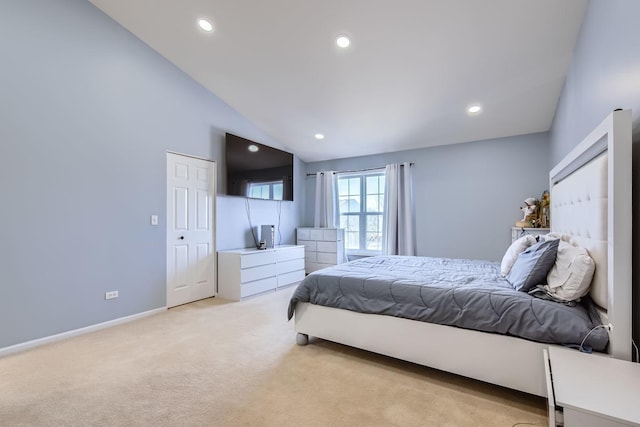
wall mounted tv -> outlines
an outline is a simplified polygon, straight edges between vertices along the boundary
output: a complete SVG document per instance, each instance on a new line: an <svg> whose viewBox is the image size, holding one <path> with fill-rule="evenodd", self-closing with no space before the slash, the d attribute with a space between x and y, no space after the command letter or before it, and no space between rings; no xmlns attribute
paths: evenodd
<svg viewBox="0 0 640 427"><path fill-rule="evenodd" d="M259 199L293 201L293 154L258 143L226 132L225 145L225 157L227 194Z"/></svg>

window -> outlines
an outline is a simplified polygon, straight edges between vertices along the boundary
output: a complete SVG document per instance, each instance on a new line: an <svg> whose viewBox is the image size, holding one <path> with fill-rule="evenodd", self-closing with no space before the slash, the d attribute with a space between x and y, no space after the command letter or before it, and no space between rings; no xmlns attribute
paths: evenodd
<svg viewBox="0 0 640 427"><path fill-rule="evenodd" d="M251 198L265 199L278 200L282 200L283 196L283 181L275 181L271 182L249 183L248 189L247 196Z"/></svg>
<svg viewBox="0 0 640 427"><path fill-rule="evenodd" d="M369 254L373 252L382 252L382 234L384 203L385 177L383 169L364 173L348 173L338 175L338 191L340 222L340 228L345 228L345 249L352 254L356 253Z"/></svg>

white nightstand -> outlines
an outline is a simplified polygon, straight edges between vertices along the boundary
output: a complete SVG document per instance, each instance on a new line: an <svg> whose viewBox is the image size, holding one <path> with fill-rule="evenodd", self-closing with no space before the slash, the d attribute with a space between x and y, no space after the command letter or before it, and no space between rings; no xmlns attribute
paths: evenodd
<svg viewBox="0 0 640 427"><path fill-rule="evenodd" d="M512 227L512 243L519 238L527 234L533 235L546 234L550 232L550 228L528 228L516 227Z"/></svg>
<svg viewBox="0 0 640 427"><path fill-rule="evenodd" d="M547 376L547 385L551 386L549 399L550 413L550 426L554 426L555 415L553 400L555 394L555 407L561 409L565 427L595 427L640 426L640 364L614 359L605 355L580 353L579 351L550 346L548 353L548 364L550 371Z"/></svg>

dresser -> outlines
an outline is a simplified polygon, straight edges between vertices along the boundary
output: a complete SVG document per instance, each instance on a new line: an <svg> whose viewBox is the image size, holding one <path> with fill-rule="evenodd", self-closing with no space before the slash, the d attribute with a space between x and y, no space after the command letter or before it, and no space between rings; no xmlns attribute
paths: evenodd
<svg viewBox="0 0 640 427"><path fill-rule="evenodd" d="M640 381L640 364L611 358L605 355L581 353L577 351L558 347L550 347L545 352L545 365L547 380L549 415L549 426L560 424L566 427L597 427L640 426L640 392L638 388Z"/></svg>
<svg viewBox="0 0 640 427"><path fill-rule="evenodd" d="M282 245L274 248L263 250L252 248L218 251L218 297L237 301L250 296L271 291L294 284L302 280L305 274L304 246L298 245Z"/></svg>
<svg viewBox="0 0 640 427"><path fill-rule="evenodd" d="M511 243L512 243L519 238L527 234L531 235L535 235L546 234L550 232L550 228L528 228L516 227L512 227L512 239Z"/></svg>
<svg viewBox="0 0 640 427"><path fill-rule="evenodd" d="M320 269L338 264L345 261L344 236L344 229L338 228L323 228L301 227L297 229L297 241L298 245L303 245L305 249L305 270L307 274Z"/></svg>

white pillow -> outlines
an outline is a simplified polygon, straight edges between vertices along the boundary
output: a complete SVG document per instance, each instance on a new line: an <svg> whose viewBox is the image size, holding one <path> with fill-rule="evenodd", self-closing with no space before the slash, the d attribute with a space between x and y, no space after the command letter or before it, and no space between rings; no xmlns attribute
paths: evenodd
<svg viewBox="0 0 640 427"><path fill-rule="evenodd" d="M529 247L536 243L536 238L531 235L526 235L516 240L510 245L502 259L501 266L501 273L503 276L507 276L514 264L519 254L525 250Z"/></svg>
<svg viewBox="0 0 640 427"><path fill-rule="evenodd" d="M587 294L589 291L595 270L595 263L589 255L587 250L581 247L575 246L561 240L559 244L555 263L547 275L547 284L544 288L556 298L567 301L575 300Z"/></svg>

